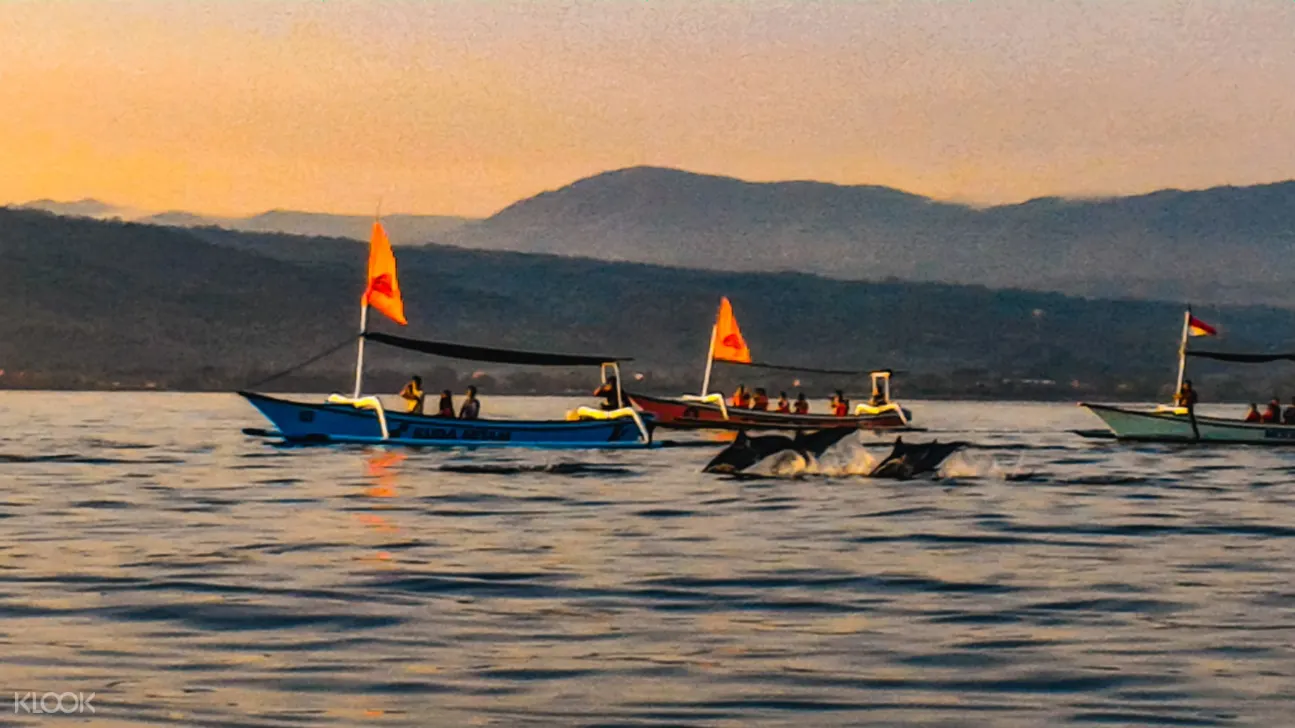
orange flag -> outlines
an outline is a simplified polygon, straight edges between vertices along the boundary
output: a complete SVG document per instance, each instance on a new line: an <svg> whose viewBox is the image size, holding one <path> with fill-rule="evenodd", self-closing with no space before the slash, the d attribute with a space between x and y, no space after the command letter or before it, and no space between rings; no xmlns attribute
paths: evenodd
<svg viewBox="0 0 1295 728"><path fill-rule="evenodd" d="M751 354L738 326L730 303L727 297L722 297L716 326L714 350L714 360L744 363L752 363Z"/></svg>
<svg viewBox="0 0 1295 728"><path fill-rule="evenodd" d="M407 324L404 312L403 303L396 274L396 261L388 238L380 222L375 221L372 232L368 269L368 283L362 300L362 304L371 306L401 325Z"/></svg>

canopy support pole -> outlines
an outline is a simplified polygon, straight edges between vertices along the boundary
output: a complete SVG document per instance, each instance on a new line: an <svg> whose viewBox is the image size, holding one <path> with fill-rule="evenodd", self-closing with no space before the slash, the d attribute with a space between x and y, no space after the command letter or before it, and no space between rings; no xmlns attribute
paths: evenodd
<svg viewBox="0 0 1295 728"><path fill-rule="evenodd" d="M365 345L365 335L367 331L367 313L369 308L367 301L361 306L360 333L358 338L356 367L353 393L352 398L359 398L362 390L362 385Z"/></svg>
<svg viewBox="0 0 1295 728"><path fill-rule="evenodd" d="M1185 366L1187 346L1191 316L1191 310L1189 305L1184 314L1184 318L1179 350L1178 370L1176 384L1174 391L1175 399L1182 390L1185 373Z"/></svg>
<svg viewBox="0 0 1295 728"><path fill-rule="evenodd" d="M708 394L708 390L713 366L717 332L717 325L712 327L712 335L711 335L702 387L699 396L704 397Z"/></svg>

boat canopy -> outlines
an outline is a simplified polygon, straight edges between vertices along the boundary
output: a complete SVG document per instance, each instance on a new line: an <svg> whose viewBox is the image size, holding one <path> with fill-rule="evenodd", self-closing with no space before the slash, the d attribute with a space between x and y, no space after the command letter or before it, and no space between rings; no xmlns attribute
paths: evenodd
<svg viewBox="0 0 1295 728"><path fill-rule="evenodd" d="M777 364L758 362L738 362L722 360L723 363L760 369L774 370L791 372L849 376L863 376L878 372L894 374L892 370L887 369L875 370L841 370L816 368L801 366Z"/></svg>
<svg viewBox="0 0 1295 728"><path fill-rule="evenodd" d="M1266 363L1280 361L1290 361L1295 362L1295 353L1282 353L1258 354L1200 351L1189 350L1185 352L1186 356L1235 363Z"/></svg>
<svg viewBox="0 0 1295 728"><path fill-rule="evenodd" d="M530 352L415 339L376 332L367 332L362 335L366 340L394 347L442 357L484 362L538 366L598 366L608 363L625 362L633 360L626 357Z"/></svg>

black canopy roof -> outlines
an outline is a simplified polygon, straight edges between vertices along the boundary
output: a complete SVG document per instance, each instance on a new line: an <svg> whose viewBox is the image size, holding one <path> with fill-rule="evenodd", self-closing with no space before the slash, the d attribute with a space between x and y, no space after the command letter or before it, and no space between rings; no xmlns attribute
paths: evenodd
<svg viewBox="0 0 1295 728"><path fill-rule="evenodd" d="M715 361L754 368L801 373L807 373L848 376L861 376L870 374L874 371L895 373L888 369L868 370L845 370L825 369L801 366L755 362L737 362L719 359Z"/></svg>
<svg viewBox="0 0 1295 728"><path fill-rule="evenodd" d="M1278 361L1290 361L1295 362L1295 353L1282 353L1258 354L1200 351L1187 350L1186 355L1192 357L1237 363L1266 363Z"/></svg>
<svg viewBox="0 0 1295 728"><path fill-rule="evenodd" d="M455 359L508 364L539 366L599 366L605 363L632 361L626 357L529 352L414 339L376 332L365 332L364 338L370 341L408 350Z"/></svg>

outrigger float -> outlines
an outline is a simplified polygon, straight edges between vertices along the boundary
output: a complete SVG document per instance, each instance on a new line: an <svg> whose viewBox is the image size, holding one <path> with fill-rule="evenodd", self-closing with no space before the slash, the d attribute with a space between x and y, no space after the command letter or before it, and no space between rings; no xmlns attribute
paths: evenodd
<svg viewBox="0 0 1295 728"><path fill-rule="evenodd" d="M395 261L381 224L375 221L370 251L369 283L362 301L354 388L350 395L333 394L323 402L299 402L247 391L238 392L274 425L275 431L248 431L296 444L352 443L444 447L515 447L585 449L630 449L653 447L651 418L627 406L609 412L581 406L560 420L461 419L388 411L379 397L362 395L365 341L427 354L470 361L533 366L599 366L604 384L614 375L619 397L619 363L629 359L618 357L528 352L408 338L366 330L370 304L403 326L406 322L395 274Z"/></svg>
<svg viewBox="0 0 1295 728"><path fill-rule="evenodd" d="M895 431L917 431L911 424L912 413L890 399L891 370L864 371L831 370L757 363L752 361L749 350L740 332L729 301L725 296L721 301L716 323L712 330L700 395L660 397L630 392L626 395L631 403L652 417L656 427L676 429L781 430L795 431L846 428ZM847 376L869 374L872 384L871 402L858 404L850 415L780 413L775 411L728 407L723 393L708 393L713 365L717 361L764 369Z"/></svg>
<svg viewBox="0 0 1295 728"><path fill-rule="evenodd" d="M1150 409L1136 409L1104 404L1079 403L1106 424L1107 431L1075 431L1083 436L1134 442L1238 444L1276 446L1295 445L1295 426L1275 423L1251 423L1242 420L1200 415L1192 408L1175 405L1160 405ZM1189 350L1188 345L1189 336L1207 336L1215 334L1213 328L1194 318L1189 308L1184 317L1183 332L1179 349L1179 364L1176 391L1182 391L1187 357L1235 363L1266 363L1278 361L1295 361L1295 353L1255 354Z"/></svg>

